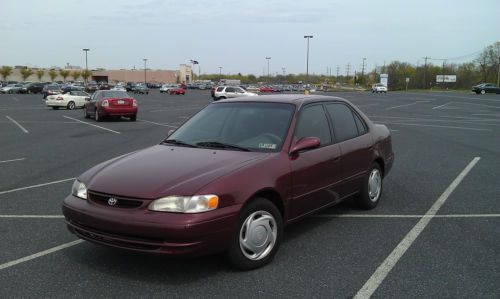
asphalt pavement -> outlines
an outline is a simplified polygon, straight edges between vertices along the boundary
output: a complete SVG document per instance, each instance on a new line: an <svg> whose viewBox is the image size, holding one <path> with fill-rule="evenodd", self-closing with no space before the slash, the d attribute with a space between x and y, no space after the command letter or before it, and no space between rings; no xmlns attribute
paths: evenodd
<svg viewBox="0 0 500 299"><path fill-rule="evenodd" d="M265 267L247 272L237 271L229 265L223 254L192 259L184 259L135 253L104 247L87 242L73 242L78 239L67 231L61 212L61 202L70 191L73 178L98 163L129 152L159 143L173 129L211 102L209 91L188 90L185 96L166 95L154 90L148 95L138 95L139 113L137 121L111 120L100 123L84 118L82 110L53 110L45 107L40 95L0 95L0 297L48 297L53 298L88 297L297 297L340 298L371 295L382 298L498 298L500 294L500 134L500 96L445 92L390 92L384 95L364 92L324 93L349 99L375 122L386 124L391 132L396 159L391 173L385 178L382 198L378 207L370 211L358 210L349 200L289 226L285 230L284 241L274 261Z"/></svg>

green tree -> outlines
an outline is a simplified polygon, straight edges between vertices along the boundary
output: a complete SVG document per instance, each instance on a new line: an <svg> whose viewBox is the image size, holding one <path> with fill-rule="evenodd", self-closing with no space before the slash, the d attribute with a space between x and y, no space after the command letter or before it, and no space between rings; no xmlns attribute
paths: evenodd
<svg viewBox="0 0 500 299"><path fill-rule="evenodd" d="M69 70L61 69L60 71L59 69L59 74L63 79L63 81L66 81L66 78L70 75L70 71Z"/></svg>
<svg viewBox="0 0 500 299"><path fill-rule="evenodd" d="M81 72L76 70L72 72L71 75L72 76L74 81L77 81L80 76L81 76Z"/></svg>
<svg viewBox="0 0 500 299"><path fill-rule="evenodd" d="M83 70L81 73L81 77L83 78L86 83L87 81L87 79L92 75L91 71L87 70Z"/></svg>
<svg viewBox="0 0 500 299"><path fill-rule="evenodd" d="M49 70L48 74L51 79L52 83L53 82L55 78L56 78L58 74L56 70L52 69L50 70Z"/></svg>
<svg viewBox="0 0 500 299"><path fill-rule="evenodd" d="M24 82L25 81L27 81L25 80L33 74L33 70L29 68L25 67L21 69L20 72Z"/></svg>
<svg viewBox="0 0 500 299"><path fill-rule="evenodd" d="M36 72L36 75L38 79L38 81L41 81L42 78L45 73L46 72L42 69L38 69Z"/></svg>
<svg viewBox="0 0 500 299"><path fill-rule="evenodd" d="M8 66L2 66L2 68L0 70L0 74L2 77L3 81L6 81L9 75L10 76L12 73L12 67Z"/></svg>

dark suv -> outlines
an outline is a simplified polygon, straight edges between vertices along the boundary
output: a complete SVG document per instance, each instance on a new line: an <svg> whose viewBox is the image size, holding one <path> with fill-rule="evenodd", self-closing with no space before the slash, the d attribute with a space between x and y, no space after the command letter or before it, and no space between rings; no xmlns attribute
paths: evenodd
<svg viewBox="0 0 500 299"><path fill-rule="evenodd" d="M45 85L44 84L39 82L34 82L36 83L29 83L23 86L19 92L22 93L34 94L41 93Z"/></svg>

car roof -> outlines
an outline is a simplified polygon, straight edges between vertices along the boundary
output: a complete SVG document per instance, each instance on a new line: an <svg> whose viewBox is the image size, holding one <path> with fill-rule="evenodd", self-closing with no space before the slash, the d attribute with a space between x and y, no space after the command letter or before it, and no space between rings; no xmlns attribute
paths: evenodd
<svg viewBox="0 0 500 299"><path fill-rule="evenodd" d="M293 104L300 107L309 103L317 102L330 101L336 101L349 102L342 98L338 97L318 95L289 94L280 95L261 95L254 97L240 97L228 99L225 99L219 102L214 103L240 102L261 102L282 103L286 103Z"/></svg>

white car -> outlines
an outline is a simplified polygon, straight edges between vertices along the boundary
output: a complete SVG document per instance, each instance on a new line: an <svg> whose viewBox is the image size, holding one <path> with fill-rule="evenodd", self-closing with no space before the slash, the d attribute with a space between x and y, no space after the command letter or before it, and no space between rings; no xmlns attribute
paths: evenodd
<svg viewBox="0 0 500 299"><path fill-rule="evenodd" d="M85 106L86 100L90 98L90 96L88 93L81 91L71 91L71 92L64 94L53 95L47 96L45 103L46 103L46 106L51 107L55 110L59 109L61 107L65 107L68 109L72 110L76 108L82 108Z"/></svg>
<svg viewBox="0 0 500 299"><path fill-rule="evenodd" d="M384 84L380 83L377 83L372 85L372 93L387 93L387 88Z"/></svg>
<svg viewBox="0 0 500 299"><path fill-rule="evenodd" d="M111 89L111 90L118 91L125 91L126 93L126 88L124 86L120 85L116 85L116 86Z"/></svg>
<svg viewBox="0 0 500 299"><path fill-rule="evenodd" d="M240 87L236 86L220 86L216 88L214 95L215 100L222 99L240 97L259 96L255 93L249 92Z"/></svg>
<svg viewBox="0 0 500 299"><path fill-rule="evenodd" d="M173 88L178 88L178 85L176 84L166 84L162 85L160 89L160 93L168 93L169 90Z"/></svg>

